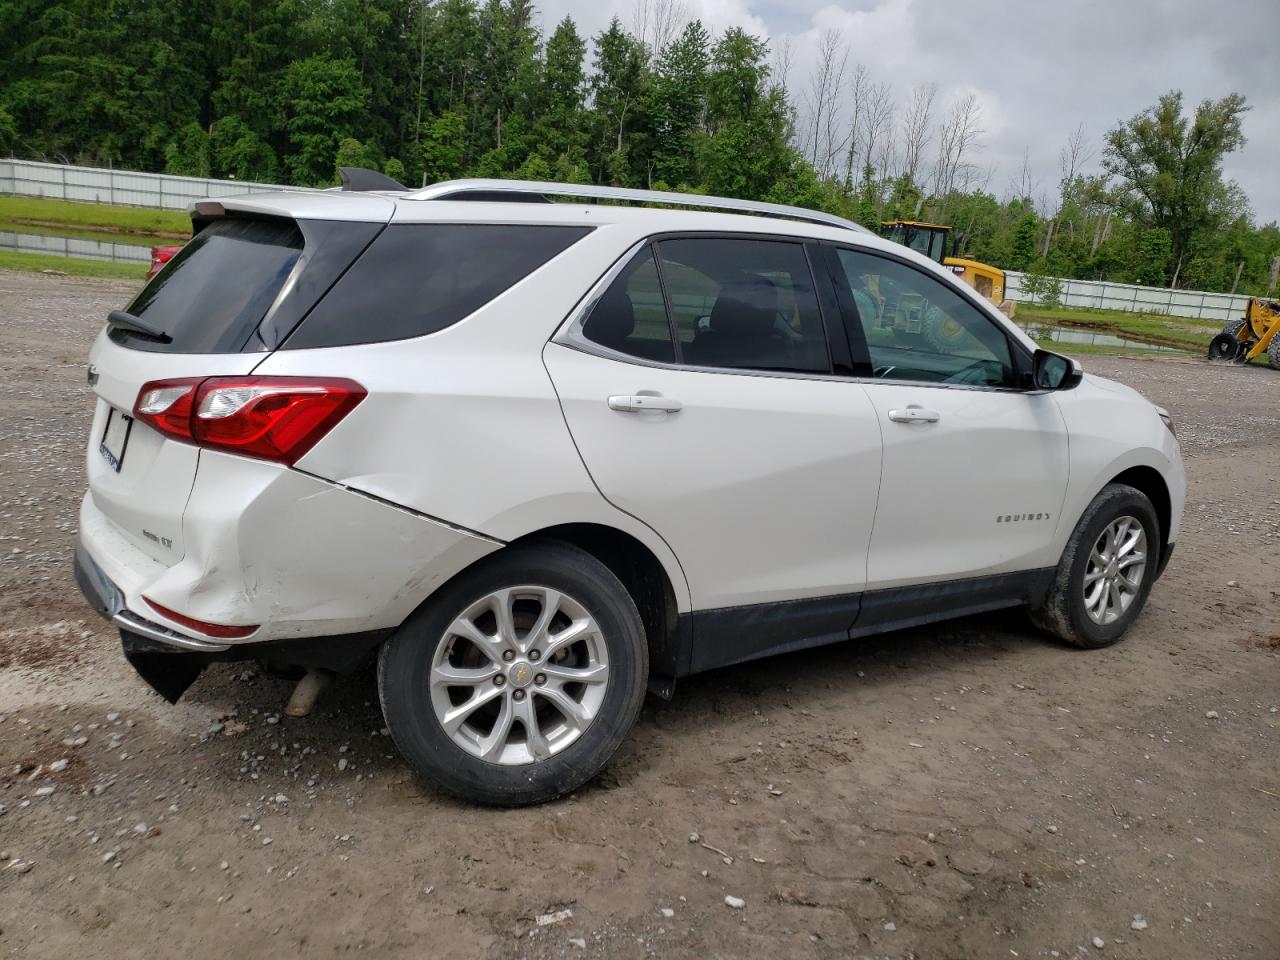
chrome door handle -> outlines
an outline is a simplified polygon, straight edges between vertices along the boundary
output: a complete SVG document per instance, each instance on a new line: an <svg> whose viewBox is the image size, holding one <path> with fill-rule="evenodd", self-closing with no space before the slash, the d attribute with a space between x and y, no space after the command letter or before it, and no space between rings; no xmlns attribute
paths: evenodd
<svg viewBox="0 0 1280 960"><path fill-rule="evenodd" d="M617 395L608 397L608 405L610 409L620 412L641 412L648 411L674 413L680 411L683 405L679 400L659 396L640 394L642 395Z"/></svg>
<svg viewBox="0 0 1280 960"><path fill-rule="evenodd" d="M903 409L893 409L888 412L888 416L891 421L903 423L937 423L940 419L940 414L936 411L924 408L918 405L912 404Z"/></svg>

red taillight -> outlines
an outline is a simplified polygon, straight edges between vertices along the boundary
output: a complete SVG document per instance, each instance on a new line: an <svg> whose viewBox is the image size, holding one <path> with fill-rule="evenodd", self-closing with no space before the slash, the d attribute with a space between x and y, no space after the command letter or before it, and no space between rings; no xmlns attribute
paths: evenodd
<svg viewBox="0 0 1280 960"><path fill-rule="evenodd" d="M133 412L135 417L151 425L161 432L176 439L192 440L192 416L196 389L206 378L185 378L179 379L153 381L145 384L140 391Z"/></svg>
<svg viewBox="0 0 1280 960"><path fill-rule="evenodd" d="M144 596L143 598L149 606L166 618L190 629L208 636L223 639L240 639L251 635L258 629L260 625L238 626L231 626L211 623L194 619L178 613L167 608Z"/></svg>
<svg viewBox="0 0 1280 960"><path fill-rule="evenodd" d="M143 386L134 409L135 416L169 436L207 447L292 465L367 396L363 387L349 379L255 376L154 381Z"/></svg>

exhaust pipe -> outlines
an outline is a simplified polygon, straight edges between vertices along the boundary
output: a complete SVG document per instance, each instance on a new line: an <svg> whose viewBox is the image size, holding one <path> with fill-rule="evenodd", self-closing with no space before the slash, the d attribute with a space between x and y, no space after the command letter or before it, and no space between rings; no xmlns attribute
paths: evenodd
<svg viewBox="0 0 1280 960"><path fill-rule="evenodd" d="M308 671L297 683L286 705L285 712L288 717L300 718L308 716L312 711L319 696L331 681L334 675L332 671L318 668Z"/></svg>

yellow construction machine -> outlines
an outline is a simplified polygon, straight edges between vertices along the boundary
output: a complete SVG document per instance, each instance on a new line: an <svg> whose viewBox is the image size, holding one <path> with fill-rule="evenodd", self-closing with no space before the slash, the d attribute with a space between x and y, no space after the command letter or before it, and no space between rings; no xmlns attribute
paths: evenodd
<svg viewBox="0 0 1280 960"><path fill-rule="evenodd" d="M1208 355L1210 360L1246 363L1266 353L1271 368L1280 369L1280 301L1253 297L1248 301L1244 317L1229 321L1220 333L1209 342Z"/></svg>
<svg viewBox="0 0 1280 960"><path fill-rule="evenodd" d="M959 243L951 244L951 226L915 221L893 220L881 223L881 236L915 250L944 266L996 306L1009 311L1009 307L1005 305L1005 272L996 267L957 255Z"/></svg>

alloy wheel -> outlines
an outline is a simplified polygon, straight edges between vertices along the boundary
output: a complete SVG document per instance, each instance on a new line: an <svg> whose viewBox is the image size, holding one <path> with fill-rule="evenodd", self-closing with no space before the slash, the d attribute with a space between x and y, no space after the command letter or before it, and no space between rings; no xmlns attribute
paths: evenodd
<svg viewBox="0 0 1280 960"><path fill-rule="evenodd" d="M599 713L609 680L608 655L599 625L582 603L557 589L527 584L493 591L472 604L451 623L436 650L430 673L430 697L437 721L453 742L466 752L488 762L518 766L543 760L565 749L579 738Z"/></svg>
<svg viewBox="0 0 1280 960"><path fill-rule="evenodd" d="M1148 548L1145 528L1135 517L1125 515L1114 520L1104 529L1092 549L1084 575L1082 588L1085 610L1092 621L1100 625L1109 625L1125 614L1139 593L1146 570Z"/></svg>

